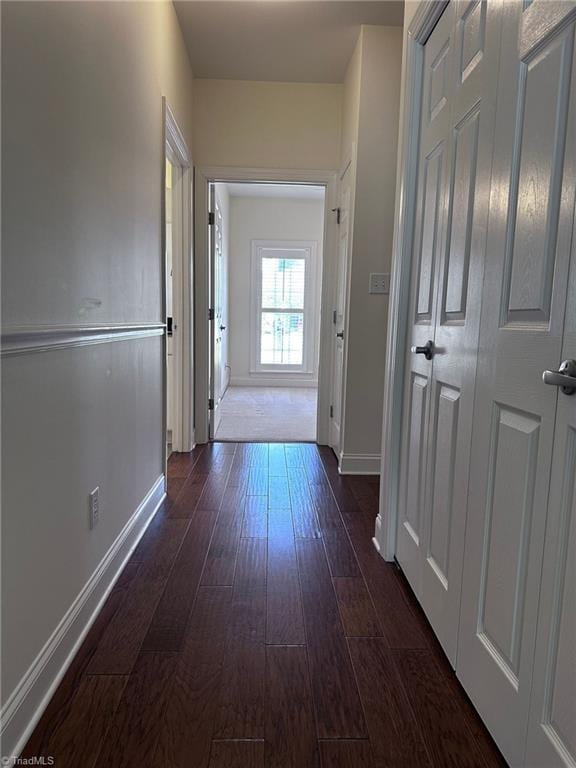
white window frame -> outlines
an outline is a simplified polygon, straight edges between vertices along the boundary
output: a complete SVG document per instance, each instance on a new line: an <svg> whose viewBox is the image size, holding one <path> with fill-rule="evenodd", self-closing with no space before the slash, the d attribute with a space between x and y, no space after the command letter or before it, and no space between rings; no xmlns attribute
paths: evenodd
<svg viewBox="0 0 576 768"><path fill-rule="evenodd" d="M295 374L310 375L314 373L315 337L316 333L318 250L318 241L272 240L251 240L251 278L250 345L250 374L257 374ZM304 295L303 360L302 365L276 364L264 364L260 363L261 345L261 307L262 281L261 260L264 255L276 250L287 258L303 258L305 262L305 291Z"/></svg>

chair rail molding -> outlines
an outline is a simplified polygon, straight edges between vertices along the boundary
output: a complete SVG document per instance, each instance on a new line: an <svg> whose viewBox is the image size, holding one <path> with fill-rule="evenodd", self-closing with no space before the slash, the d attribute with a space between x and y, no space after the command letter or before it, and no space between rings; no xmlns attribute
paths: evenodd
<svg viewBox="0 0 576 768"><path fill-rule="evenodd" d="M165 331L165 324L160 322L145 322L145 323L93 325L58 325L16 326L4 328L1 337L1 354L3 358L11 356L56 350L61 349L164 335Z"/></svg>

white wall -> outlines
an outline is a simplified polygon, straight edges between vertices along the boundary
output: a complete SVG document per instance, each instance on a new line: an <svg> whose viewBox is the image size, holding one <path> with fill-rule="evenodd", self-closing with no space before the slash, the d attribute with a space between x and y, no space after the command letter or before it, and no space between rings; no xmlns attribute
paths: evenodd
<svg viewBox="0 0 576 768"><path fill-rule="evenodd" d="M377 472L381 445L382 397L383 390L388 296L368 294L370 272L390 272L392 247L402 47L402 29L394 27L363 26L355 53L350 62L344 90L343 126L342 161L349 157L351 145L356 143L356 164L350 261L349 306L346 371L345 412L342 452L347 457L373 457L364 466Z"/></svg>
<svg viewBox="0 0 576 768"><path fill-rule="evenodd" d="M161 97L166 95L190 144L192 120L192 76L171 2L100 3L3 3L2 8L2 237L3 333L24 325L31 329L161 321L161 176L163 161ZM21 697L28 691L19 684L148 491L163 472L162 395L163 344L160 336L5 357L2 372L2 658L3 704L16 689ZM100 524L91 532L88 526L88 492L100 485ZM21 735L13 721L2 754L12 751ZM29 695L38 697L49 688L54 668L49 666L48 674ZM32 699L19 710L18 718L25 717Z"/></svg>
<svg viewBox="0 0 576 768"><path fill-rule="evenodd" d="M197 79L194 88L194 107L195 115L193 151L196 163L201 166L227 166L265 168L332 170L339 168L339 156L341 121L342 86L338 84L320 84L209 80Z"/></svg>
<svg viewBox="0 0 576 768"><path fill-rule="evenodd" d="M298 200L287 198L258 198L231 196L230 201L230 291L229 295L230 329L229 343L230 349L231 382L258 384L271 379L272 375L251 375L250 370L250 317L251 285L251 241L255 239L274 240L313 240L318 242L318 260L321 265L324 222L324 201L309 199ZM312 376L300 374L282 374L282 381L316 383L320 324L320 308L321 274L318 270L315 333L316 345L314 354L315 370Z"/></svg>

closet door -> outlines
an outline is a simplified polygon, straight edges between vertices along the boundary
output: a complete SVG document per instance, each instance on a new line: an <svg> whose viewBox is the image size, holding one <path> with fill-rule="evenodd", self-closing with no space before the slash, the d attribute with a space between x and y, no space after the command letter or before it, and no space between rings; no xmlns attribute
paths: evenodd
<svg viewBox="0 0 576 768"><path fill-rule="evenodd" d="M453 40L454 4L450 2L426 44L424 53L422 107L421 115L416 227L414 236L410 304L411 331L409 335L406 359L401 459L400 509L396 551L398 560L417 595L421 596L425 522L423 509L425 500L428 422L433 361L430 355L411 353L411 347L423 348L434 343L436 320L437 279L445 222L445 182L449 172L447 139L449 135L450 103L453 89L454 55Z"/></svg>
<svg viewBox="0 0 576 768"><path fill-rule="evenodd" d="M412 345L424 345L430 338L434 343L434 357L430 360L409 350L407 360L408 379L405 397L402 506L397 556L450 660L455 664L467 499L469 462L488 203L495 108L495 87L499 54L501 2L452 2L426 44L421 140L419 229L413 269L412 304Z"/></svg>
<svg viewBox="0 0 576 768"><path fill-rule="evenodd" d="M575 200L574 66L574 4L535 0L531 3L505 3L490 207L474 419L457 674L511 766L523 765L533 671L538 607L558 390L541 382L543 369L557 369L561 356Z"/></svg>
<svg viewBox="0 0 576 768"><path fill-rule="evenodd" d="M526 766L545 766L549 768L573 768L576 764L576 391L569 395L560 389L558 396L544 558L542 573L533 687L526 759ZM560 359L573 360L576 368L576 229L573 234L571 269L563 348ZM576 135L571 140L576 143Z"/></svg>

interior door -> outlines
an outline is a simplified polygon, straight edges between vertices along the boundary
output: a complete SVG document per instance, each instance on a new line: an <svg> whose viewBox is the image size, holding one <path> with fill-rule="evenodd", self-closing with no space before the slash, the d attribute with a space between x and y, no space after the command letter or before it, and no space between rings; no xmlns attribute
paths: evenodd
<svg viewBox="0 0 576 768"><path fill-rule="evenodd" d="M525 765L552 768L572 768L576 763L576 377L572 393L559 389L554 438L551 483L549 498L544 559L542 573L533 688ZM576 229L572 241L571 275L569 281L562 361L570 361L576 371Z"/></svg>
<svg viewBox="0 0 576 768"><path fill-rule="evenodd" d="M336 298L333 314L334 345L332 358L333 362L330 433L330 444L338 457L340 456L342 431L344 376L345 367L344 363L345 345L347 296L350 223L351 192L352 180L352 162L350 162L340 177L338 216L339 220L337 277Z"/></svg>
<svg viewBox="0 0 576 768"><path fill-rule="evenodd" d="M211 317L211 368L210 395L211 401L210 424L210 438L215 439L220 422L221 414L220 405L223 394L223 381L225 361L223 359L223 334L226 329L223 323L224 316L223 299L224 292L223 225L222 205L216 192L216 186L212 184L210 190L210 209L213 215L213 221L211 227Z"/></svg>
<svg viewBox="0 0 576 768"><path fill-rule="evenodd" d="M558 390L541 382L543 369L557 369L561 357L575 201L574 28L575 4L535 0L531 3L505 3L503 7L501 64L499 73L493 168L474 418L457 674L511 766L523 765L532 684L538 607ZM572 674L574 661L574 624L563 637L571 641ZM562 453L557 459L565 468ZM569 422L563 422L565 436Z"/></svg>

